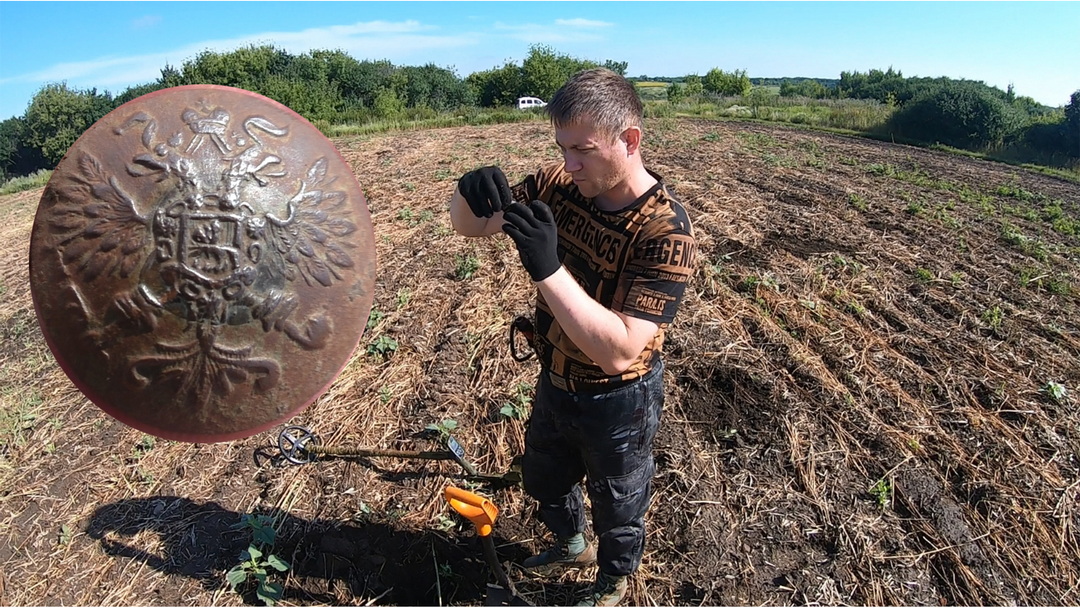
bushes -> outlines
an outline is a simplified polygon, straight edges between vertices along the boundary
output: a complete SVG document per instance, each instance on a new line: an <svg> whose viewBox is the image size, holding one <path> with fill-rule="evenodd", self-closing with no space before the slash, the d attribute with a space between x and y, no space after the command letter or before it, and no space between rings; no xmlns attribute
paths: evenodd
<svg viewBox="0 0 1080 608"><path fill-rule="evenodd" d="M668 86L666 91L667 101L671 104L679 104L686 96L685 90L683 86L677 83L673 83Z"/></svg>
<svg viewBox="0 0 1080 608"><path fill-rule="evenodd" d="M886 126L887 132L897 138L930 144L938 143L957 148L975 151L991 151L1003 158L1067 167L1073 164L1072 159L1080 158L1080 90L1074 93L1064 111L1042 106L1029 97L1016 97L1012 91L1004 92L977 82L941 79L933 82L924 80L919 83L922 88L915 96L900 107Z"/></svg>
<svg viewBox="0 0 1080 608"><path fill-rule="evenodd" d="M49 166L55 166L78 137L95 122L114 108L111 95L97 93L96 89L81 91L69 88L65 83L48 85L36 94L25 114L26 144L39 150Z"/></svg>
<svg viewBox="0 0 1080 608"><path fill-rule="evenodd" d="M27 124L23 117L13 117L0 123L0 181L9 179L13 176L27 175L46 166L46 162L39 149L29 145Z"/></svg>
<svg viewBox="0 0 1080 608"><path fill-rule="evenodd" d="M548 101L569 77L582 70L599 67L599 63L589 60L584 60L558 53L550 47L540 44L530 46L530 53L520 66L511 62L505 63L502 67L473 73L465 80L474 91L477 104L486 107L511 106L517 98L523 96L536 96ZM626 63L608 60L602 65L619 73L625 72Z"/></svg>
<svg viewBox="0 0 1080 608"><path fill-rule="evenodd" d="M400 68L392 80L395 84L402 82L398 87L397 93L405 102L408 107L426 107L441 112L445 112L457 107L474 103L474 94L467 84L450 70L438 67L433 64L428 64L419 67L411 66Z"/></svg>
<svg viewBox="0 0 1080 608"><path fill-rule="evenodd" d="M28 175L5 180L7 181L0 180L0 196L1 196L45 186L51 177L53 171L45 169L40 169Z"/></svg>
<svg viewBox="0 0 1080 608"><path fill-rule="evenodd" d="M74 90L63 83L46 85L34 96L24 116L0 123L0 178L27 174L37 169L54 166L79 136L97 120L120 105L149 92L182 85L211 84L243 88L278 101L326 129L330 123L409 119L413 113L429 119L436 113L475 103L473 89L452 71L429 64L417 67L397 67L386 61L359 61L340 51L316 51L296 56L271 45L252 46L229 52L204 51L178 68L166 65L156 81L129 88L114 99L108 93Z"/></svg>
<svg viewBox="0 0 1080 608"><path fill-rule="evenodd" d="M829 94L829 90L822 84L818 81L813 79L807 79L796 82L786 81L781 84L779 94L782 97L803 97L815 99L821 99L826 98Z"/></svg>
<svg viewBox="0 0 1080 608"><path fill-rule="evenodd" d="M374 107L375 114L380 118L393 120L400 119L405 115L405 102L399 98L393 89L385 88L378 93L375 100Z"/></svg>
<svg viewBox="0 0 1080 608"><path fill-rule="evenodd" d="M643 104L644 117L648 119L654 118L673 117L676 115L676 103L659 101L648 101Z"/></svg>
<svg viewBox="0 0 1080 608"><path fill-rule="evenodd" d="M1020 144L1048 155L1070 156L1066 128L1066 123L1063 115L1051 116L1035 119L1024 129L1018 139ZM1080 156L1076 151L1072 150L1072 157Z"/></svg>
<svg viewBox="0 0 1080 608"><path fill-rule="evenodd" d="M1069 104L1065 107L1064 134L1065 143L1068 155L1075 158L1080 158L1080 90L1077 90L1071 95Z"/></svg>
<svg viewBox="0 0 1080 608"><path fill-rule="evenodd" d="M712 94L724 96L739 96L746 95L751 92L751 82L745 70L738 70L728 73L714 67L705 76L702 81L702 85L705 91Z"/></svg>
<svg viewBox="0 0 1080 608"><path fill-rule="evenodd" d="M1017 133L1023 126L1024 116L987 91L963 84L949 84L924 91L902 107L893 116L888 127L898 136L928 143L940 143L955 147L973 150L983 150L1001 145L1007 136Z"/></svg>

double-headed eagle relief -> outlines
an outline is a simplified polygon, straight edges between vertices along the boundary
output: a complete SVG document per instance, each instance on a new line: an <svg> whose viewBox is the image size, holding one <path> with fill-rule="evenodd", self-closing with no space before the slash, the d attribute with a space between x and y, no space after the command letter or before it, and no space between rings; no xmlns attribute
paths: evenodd
<svg viewBox="0 0 1080 608"><path fill-rule="evenodd" d="M42 196L31 245L32 289L42 328L54 353L73 380L95 403L127 424L164 437L202 441L238 438L266 429L306 406L335 378L358 342L371 307L375 265L372 232L366 203L351 171L327 139L304 120L276 102L238 89L202 85L161 90L123 105L90 128L67 153Z"/></svg>

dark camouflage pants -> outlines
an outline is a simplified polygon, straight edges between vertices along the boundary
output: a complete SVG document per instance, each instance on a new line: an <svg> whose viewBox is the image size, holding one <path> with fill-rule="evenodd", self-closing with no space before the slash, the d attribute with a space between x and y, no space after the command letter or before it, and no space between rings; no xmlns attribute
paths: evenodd
<svg viewBox="0 0 1080 608"><path fill-rule="evenodd" d="M598 540L598 567L608 575L629 575L639 567L644 550L645 528L644 517L650 501L654 468L652 446L663 407L663 364L659 364L638 381L605 393L569 393L553 386L546 372L541 373L527 431L523 467L523 479L526 492L538 501L540 519L555 534L565 537L585 530L585 515L580 481L584 478L591 504L594 532Z"/></svg>

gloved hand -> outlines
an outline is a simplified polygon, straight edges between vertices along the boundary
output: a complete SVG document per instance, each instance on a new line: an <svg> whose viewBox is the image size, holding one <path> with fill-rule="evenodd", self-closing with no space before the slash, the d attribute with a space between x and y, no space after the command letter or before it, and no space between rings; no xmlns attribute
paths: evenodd
<svg viewBox="0 0 1080 608"><path fill-rule="evenodd" d="M475 216L490 218L494 213L502 210L512 202L511 190L504 174L498 167L488 166L466 173L459 179L458 188Z"/></svg>
<svg viewBox="0 0 1080 608"><path fill-rule="evenodd" d="M549 206L537 199L526 205L522 203L516 203L504 208L504 218L503 231L511 237L516 244L522 263L534 282L540 282L553 274L561 267L557 247L558 241L556 224Z"/></svg>

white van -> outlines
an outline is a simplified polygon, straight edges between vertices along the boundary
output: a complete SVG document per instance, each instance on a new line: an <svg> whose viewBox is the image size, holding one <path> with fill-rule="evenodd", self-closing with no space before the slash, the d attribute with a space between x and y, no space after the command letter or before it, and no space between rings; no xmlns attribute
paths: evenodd
<svg viewBox="0 0 1080 608"><path fill-rule="evenodd" d="M547 105L544 101L536 97L526 96L517 99L516 106L518 110L525 110L535 108L541 108Z"/></svg>

